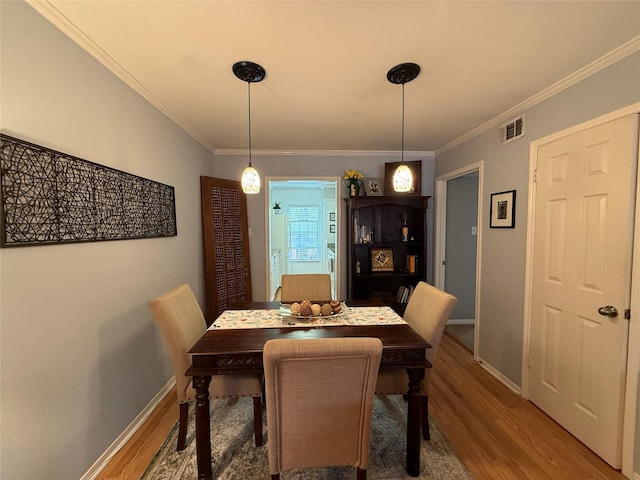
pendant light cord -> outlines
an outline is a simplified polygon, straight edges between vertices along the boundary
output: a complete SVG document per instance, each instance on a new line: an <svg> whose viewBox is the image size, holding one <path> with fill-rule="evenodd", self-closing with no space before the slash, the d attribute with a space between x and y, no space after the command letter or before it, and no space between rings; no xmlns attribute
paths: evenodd
<svg viewBox="0 0 640 480"><path fill-rule="evenodd" d="M249 159L249 165L251 168L252 164L252 159L251 154L252 150L251 141L251 86L250 88L251 82L249 81L247 82L248 86L248 137Z"/></svg>
<svg viewBox="0 0 640 480"><path fill-rule="evenodd" d="M404 132L405 110L405 84L403 81L402 86L402 120L401 141L401 163L403 163L404 159Z"/></svg>

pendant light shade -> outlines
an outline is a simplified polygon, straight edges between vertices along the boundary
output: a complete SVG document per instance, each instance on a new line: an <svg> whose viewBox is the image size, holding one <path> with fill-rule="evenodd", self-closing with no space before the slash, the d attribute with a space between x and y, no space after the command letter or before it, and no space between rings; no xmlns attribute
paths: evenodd
<svg viewBox="0 0 640 480"><path fill-rule="evenodd" d="M260 82L265 78L266 72L263 67L255 63L246 61L242 61L234 64L232 70L236 77L243 81L247 82L248 88L248 151L249 161L248 166L244 169L241 180L242 189L245 194L256 194L260 192L260 178L256 169L252 166L251 135L251 83Z"/></svg>
<svg viewBox="0 0 640 480"><path fill-rule="evenodd" d="M412 188L413 184L413 176L411 171L409 167L405 164L401 163L396 170L393 177L393 187L394 191L399 192L410 192Z"/></svg>
<svg viewBox="0 0 640 480"><path fill-rule="evenodd" d="M260 192L261 184L260 177L257 171L253 166L249 165L244 170L242 174L241 183L243 192L247 194L256 194Z"/></svg>
<svg viewBox="0 0 640 480"><path fill-rule="evenodd" d="M402 85L402 114L401 137L401 163L396 170L394 174L392 183L394 191L403 193L412 191L413 185L413 176L411 170L404 162L404 132L405 102L404 87L405 83L409 82L415 79L420 72L420 66L414 63L404 63L396 66L389 70L387 74L387 78L390 83Z"/></svg>

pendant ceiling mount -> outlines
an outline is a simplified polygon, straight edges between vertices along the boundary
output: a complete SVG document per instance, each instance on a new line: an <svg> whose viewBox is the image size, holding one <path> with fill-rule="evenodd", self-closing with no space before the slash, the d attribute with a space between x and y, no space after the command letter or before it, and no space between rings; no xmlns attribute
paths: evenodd
<svg viewBox="0 0 640 480"><path fill-rule="evenodd" d="M241 61L234 64L232 68L233 72L237 78L243 81L251 83L256 83L261 81L266 77L266 72L264 68L260 65L253 62L247 61Z"/></svg>
<svg viewBox="0 0 640 480"><path fill-rule="evenodd" d="M411 192L413 188L413 175L410 169L404 162L404 131L405 101L404 94L405 84L415 79L420 73L420 66L414 63L403 63L393 67L388 71L387 76L388 81L393 84L398 84L402 85L402 115L401 138L401 161L393 176L392 183L394 191L404 193Z"/></svg>
<svg viewBox="0 0 640 480"><path fill-rule="evenodd" d="M397 84L404 84L412 81L419 75L420 71L420 66L414 63L403 63L398 65L397 65L390 69L387 74L387 78L390 83Z"/></svg>
<svg viewBox="0 0 640 480"><path fill-rule="evenodd" d="M260 192L260 177L257 171L252 165L251 125L251 83L256 83L261 81L266 77L266 72L264 68L258 64L248 61L239 61L233 65L232 70L235 76L239 79L247 83L248 99L248 165L244 170L242 174L241 181L242 189L245 194L256 194Z"/></svg>

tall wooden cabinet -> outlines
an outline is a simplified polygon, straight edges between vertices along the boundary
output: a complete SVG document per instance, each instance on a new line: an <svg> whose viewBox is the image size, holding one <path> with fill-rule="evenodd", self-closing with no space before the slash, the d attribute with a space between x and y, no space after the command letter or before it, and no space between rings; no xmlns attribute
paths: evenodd
<svg viewBox="0 0 640 480"><path fill-rule="evenodd" d="M421 280L426 280L427 237L426 216L429 196L408 196L353 196L345 199L347 207L347 299L359 299L378 298L402 314L407 303L397 301L397 295L401 286L408 287L414 286Z"/></svg>
<svg viewBox="0 0 640 480"><path fill-rule="evenodd" d="M231 303L252 301L246 196L242 191L239 181L200 176L204 255L205 291L205 318L209 326Z"/></svg>

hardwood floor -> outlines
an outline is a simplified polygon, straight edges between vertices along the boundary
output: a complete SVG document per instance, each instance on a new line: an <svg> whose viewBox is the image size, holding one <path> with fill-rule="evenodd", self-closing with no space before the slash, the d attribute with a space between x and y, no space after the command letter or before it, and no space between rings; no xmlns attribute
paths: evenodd
<svg viewBox="0 0 640 480"><path fill-rule="evenodd" d="M555 480L598 479L625 480L624 475L613 469L533 404L515 393L474 362L471 354L465 347L447 335L443 335L435 363L430 387L429 408L457 452L477 480L517 479L522 480Z"/></svg>
<svg viewBox="0 0 640 480"><path fill-rule="evenodd" d="M114 456L95 480L137 480L141 476L175 423L178 421L179 411L175 386L163 399L153 411L140 428Z"/></svg>
<svg viewBox="0 0 640 480"><path fill-rule="evenodd" d="M473 352L474 348L474 340L475 328L473 324L459 324L457 325L446 325L444 331L472 352Z"/></svg>
<svg viewBox="0 0 640 480"><path fill-rule="evenodd" d="M474 362L471 353L463 346L447 335L443 335L433 373L429 409L476 480L579 480L594 479L624 480L625 476L613 469L531 403L514 393ZM148 418L141 428L113 458L96 480L138 479L178 418L178 408L175 391L171 391Z"/></svg>

